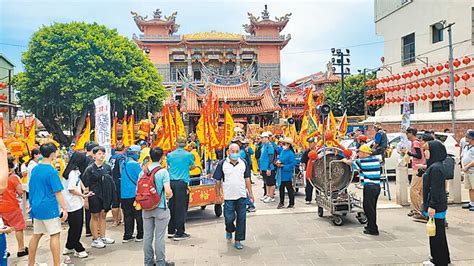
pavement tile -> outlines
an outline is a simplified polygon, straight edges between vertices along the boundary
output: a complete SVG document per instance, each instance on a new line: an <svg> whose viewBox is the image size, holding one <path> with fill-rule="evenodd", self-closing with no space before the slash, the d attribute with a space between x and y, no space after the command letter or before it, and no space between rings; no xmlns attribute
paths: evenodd
<svg viewBox="0 0 474 266"><path fill-rule="evenodd" d="M380 243L378 242L374 242L376 241L375 238L373 242L351 243L342 243L340 244L343 248L347 250L362 249L367 249L380 248L384 246Z"/></svg>

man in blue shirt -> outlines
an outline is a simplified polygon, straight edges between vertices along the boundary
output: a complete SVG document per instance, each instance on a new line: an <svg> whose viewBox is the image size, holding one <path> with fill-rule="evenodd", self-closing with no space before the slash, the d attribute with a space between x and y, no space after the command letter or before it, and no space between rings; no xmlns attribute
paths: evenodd
<svg viewBox="0 0 474 266"><path fill-rule="evenodd" d="M126 243L133 240L133 234L136 220L137 226L137 234L135 240L137 242L143 241L143 227L142 210L136 210L134 205L138 179L139 175L142 170L138 161L141 149L138 145L132 145L126 150L127 159L121 164L121 202L124 218L124 227L125 229L122 243Z"/></svg>
<svg viewBox="0 0 474 266"><path fill-rule="evenodd" d="M156 192L160 193L161 200L157 208L150 210L143 210L144 232L144 265L174 265L174 263L165 260L165 234L166 228L170 219L170 212L167 206L166 199L168 199L172 196L172 192L170 184L170 178L167 169L161 169L161 162L163 155L163 150L158 147L151 149L150 154L152 162L148 167L149 174L150 173L159 167L159 170L154 174ZM143 174L144 172L140 173L140 178Z"/></svg>
<svg viewBox="0 0 474 266"><path fill-rule="evenodd" d="M377 121L374 125L374 129L376 132L374 139L374 143L372 145L373 155L380 155L382 156L382 160L384 163L385 159L385 154L388 144L388 139L386 134L382 127L381 123Z"/></svg>
<svg viewBox="0 0 474 266"><path fill-rule="evenodd" d="M109 160L109 164L112 170L112 176L114 181L115 187L115 191L116 195L113 199L112 206L112 213L114 222L114 226L118 226L121 222L122 218L122 214L120 208L121 190L120 186L121 180L121 170L120 170L122 162L126 160L125 149L124 144L120 142L116 144L115 153L111 156Z"/></svg>
<svg viewBox="0 0 474 266"><path fill-rule="evenodd" d="M172 238L176 241L184 240L190 238L190 235L185 233L185 220L189 202L188 185L190 181L190 175L189 171L195 167L194 157L191 153L184 150L186 143L186 139L178 136L177 141L177 149L167 155L166 160L167 158L168 169L170 176L170 183L173 195L170 199L169 206L171 217L168 226L168 238Z"/></svg>
<svg viewBox="0 0 474 266"><path fill-rule="evenodd" d="M268 132L263 132L261 135L261 143L262 141L261 153L259 161L259 166L266 188L266 195L260 199L265 203L275 202L274 194L275 190L276 181L275 177L276 171L275 173L274 158L276 152L273 145L270 141Z"/></svg>
<svg viewBox="0 0 474 266"><path fill-rule="evenodd" d="M368 222L363 232L370 235L380 235L376 221L376 213L377 201L380 194L380 189L381 167L379 159L371 155L372 151L368 145L364 144L358 149L358 159L354 160L343 160L345 163L352 166L354 170L358 170L360 175L363 179L363 206L364 212L367 217Z"/></svg>
<svg viewBox="0 0 474 266"><path fill-rule="evenodd" d="M35 259L38 246L41 237L46 234L50 236L50 248L53 258L53 265L60 265L60 242L61 220L66 221L68 214L65 202L62 194L63 186L57 170L51 164L56 158L56 153L57 149L55 145L51 143L42 144L39 150L44 159L32 170L29 186L29 201L31 209L31 216L33 220L33 235L29 244L29 255L28 262L30 266L36 263Z"/></svg>

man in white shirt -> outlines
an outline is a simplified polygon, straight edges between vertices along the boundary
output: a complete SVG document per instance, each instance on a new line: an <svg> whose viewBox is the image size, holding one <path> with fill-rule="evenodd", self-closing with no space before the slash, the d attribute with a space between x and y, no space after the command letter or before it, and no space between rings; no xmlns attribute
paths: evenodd
<svg viewBox="0 0 474 266"><path fill-rule="evenodd" d="M254 200L250 179L251 171L250 166L245 163L245 161L240 158L240 147L234 143L229 146L229 157L223 160L218 164L213 177L217 182L217 197L221 198L221 189L223 189L224 203L224 215L225 221L226 239L230 240L232 239L232 235L235 231L235 240L234 247L237 249L243 249L241 241L245 240L246 220L246 212L247 190L252 203ZM233 224L235 220L237 224Z"/></svg>
<svg viewBox="0 0 474 266"><path fill-rule="evenodd" d="M29 182L31 175L32 171L38 164L40 156L40 152L39 149L35 148L31 151L31 159L28 163L27 168L27 174L25 191L28 193L29 193Z"/></svg>
<svg viewBox="0 0 474 266"><path fill-rule="evenodd" d="M465 209L469 209L470 211L474 211L474 130L470 129L466 133L465 139L466 143L463 148L462 152L461 161L462 170L464 177L465 188L469 190L469 194L470 202L462 206Z"/></svg>

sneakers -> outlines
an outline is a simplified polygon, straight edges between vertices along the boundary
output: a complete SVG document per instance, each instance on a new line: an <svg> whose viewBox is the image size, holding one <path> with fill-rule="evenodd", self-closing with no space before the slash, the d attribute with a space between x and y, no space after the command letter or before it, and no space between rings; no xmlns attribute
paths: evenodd
<svg viewBox="0 0 474 266"><path fill-rule="evenodd" d="M25 247L23 251L21 251L17 252L17 257L19 258L25 256L27 256L29 254L28 247Z"/></svg>
<svg viewBox="0 0 474 266"><path fill-rule="evenodd" d="M184 233L181 235L174 235L173 240L176 241L180 241L188 239L192 236L188 235L190 234Z"/></svg>
<svg viewBox="0 0 474 266"><path fill-rule="evenodd" d="M231 240L232 238L232 233L226 232L226 235L225 236L227 240Z"/></svg>
<svg viewBox="0 0 474 266"><path fill-rule="evenodd" d="M170 261L165 261L165 266L175 266L175 263Z"/></svg>
<svg viewBox="0 0 474 266"><path fill-rule="evenodd" d="M143 242L143 237L141 238L136 237L135 240L135 242Z"/></svg>
<svg viewBox="0 0 474 266"><path fill-rule="evenodd" d="M240 243L242 242L235 242L234 245L235 248L239 250L243 249L244 248L242 244Z"/></svg>
<svg viewBox="0 0 474 266"><path fill-rule="evenodd" d="M266 196L261 197L260 200L263 201L264 201L269 197L265 195Z"/></svg>
<svg viewBox="0 0 474 266"><path fill-rule="evenodd" d="M434 266L435 265L432 261L428 260L429 261L424 261L423 264L425 266L425 265L428 266Z"/></svg>
<svg viewBox="0 0 474 266"><path fill-rule="evenodd" d="M74 256L80 258L86 258L88 257L88 253L85 251L81 251L83 252L74 252Z"/></svg>
<svg viewBox="0 0 474 266"><path fill-rule="evenodd" d="M368 230L369 229L366 229L362 232L365 234L372 235L376 236L380 234L379 233L377 230L376 232Z"/></svg>
<svg viewBox="0 0 474 266"><path fill-rule="evenodd" d="M86 233L86 235L84 236L88 237L92 237L92 234L90 233Z"/></svg>
<svg viewBox="0 0 474 266"><path fill-rule="evenodd" d="M310 205L311 203L311 201L306 201L305 203L306 205Z"/></svg>
<svg viewBox="0 0 474 266"><path fill-rule="evenodd" d="M274 197L272 198L273 197L268 197L264 200L263 201L264 203L268 203L275 202L275 198Z"/></svg>
<svg viewBox="0 0 474 266"><path fill-rule="evenodd" d="M247 207L247 212L256 212L256 208L254 207L249 207L248 209Z"/></svg>
<svg viewBox="0 0 474 266"><path fill-rule="evenodd" d="M277 209L283 209L284 207L284 205L280 203L279 205L278 203Z"/></svg>
<svg viewBox="0 0 474 266"><path fill-rule="evenodd" d="M426 217L418 213L417 213L413 215L412 218L417 221L427 222L428 221L428 217Z"/></svg>
<svg viewBox="0 0 474 266"><path fill-rule="evenodd" d="M103 243L107 245L114 244L115 242L116 241L110 238L104 237L101 238L101 239Z"/></svg>
<svg viewBox="0 0 474 266"><path fill-rule="evenodd" d="M288 205L287 207L288 209L292 209L295 208L294 205Z"/></svg>
<svg viewBox="0 0 474 266"><path fill-rule="evenodd" d="M92 241L91 247L97 248L101 249L99 248L105 248L106 246L104 242L103 243L102 239L98 238L98 239Z"/></svg>
<svg viewBox="0 0 474 266"><path fill-rule="evenodd" d="M122 243L126 243L131 242L135 239L132 237L126 237L128 238L123 238Z"/></svg>
<svg viewBox="0 0 474 266"><path fill-rule="evenodd" d="M168 234L167 238L168 236L168 239L172 239L174 236L174 234Z"/></svg>
<svg viewBox="0 0 474 266"><path fill-rule="evenodd" d="M417 211L412 209L413 210L409 210L411 211L406 215L410 217L411 217L417 213L419 213Z"/></svg>
<svg viewBox="0 0 474 266"><path fill-rule="evenodd" d="M470 209L471 206L473 206L469 203L464 204L462 205L462 209Z"/></svg>
<svg viewBox="0 0 474 266"><path fill-rule="evenodd" d="M64 248L63 253L62 251L62 255L67 255L72 254L76 251L74 249L70 249Z"/></svg>

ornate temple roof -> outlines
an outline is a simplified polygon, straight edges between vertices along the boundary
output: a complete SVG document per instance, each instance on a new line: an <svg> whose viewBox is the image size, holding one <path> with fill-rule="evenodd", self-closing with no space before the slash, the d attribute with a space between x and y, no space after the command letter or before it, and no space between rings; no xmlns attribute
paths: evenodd
<svg viewBox="0 0 474 266"><path fill-rule="evenodd" d="M340 81L340 77L330 72L326 72L326 73L320 71L310 75L302 77L294 81L287 85L287 87L296 87L302 84L307 83L319 84L332 83L338 82Z"/></svg>
<svg viewBox="0 0 474 266"><path fill-rule="evenodd" d="M144 17L138 14L137 12L131 11L131 13L137 26L141 32L144 32L144 26L153 25L160 25L167 26L169 30L169 35L173 34L174 33L179 29L179 25L175 23L177 14L177 12L172 13L171 16L164 16L163 20L161 14L162 13L160 9L156 9L153 13L154 14L152 19L147 20L148 16L144 16Z"/></svg>
<svg viewBox="0 0 474 266"><path fill-rule="evenodd" d="M265 9L261 13L261 18L259 17L255 17L252 13L248 12L248 16L250 21L250 24L244 24L243 26L246 32L251 34L255 34L256 27L257 28L261 26L273 26L277 27L280 32L284 29L289 20L289 17L293 14L289 13L284 15L285 16L279 17L275 17L275 20L271 20L270 17L267 7L267 5L265 5Z"/></svg>
<svg viewBox="0 0 474 266"><path fill-rule="evenodd" d="M211 31L209 32L199 32L188 34L186 34L182 35L183 40L190 40L188 41L197 40L234 40L239 41L243 39L243 36L239 34L230 33L224 32Z"/></svg>
<svg viewBox="0 0 474 266"><path fill-rule="evenodd" d="M234 114L259 114L268 113L280 110L279 105L274 101L269 87L259 93L252 93L248 82L236 85L220 85L211 83L208 87L207 92L211 91L218 98L220 103L226 101L231 103L230 105L231 112ZM205 97L205 95L198 95L198 93L192 90L187 89L185 93L185 97L182 97L181 104L180 104L182 112L197 114L201 112L201 107L202 101ZM237 102L238 101L255 101L259 103L252 106L239 106L231 102ZM221 108L218 110L223 114L223 109Z"/></svg>

